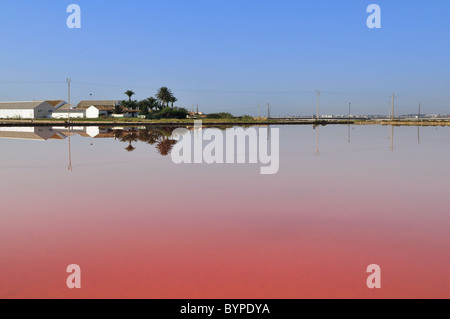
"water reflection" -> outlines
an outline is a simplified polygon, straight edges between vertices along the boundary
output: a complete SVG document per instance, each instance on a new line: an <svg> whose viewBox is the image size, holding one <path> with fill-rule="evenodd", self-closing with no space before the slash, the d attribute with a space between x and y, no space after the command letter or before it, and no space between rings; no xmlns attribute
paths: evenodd
<svg viewBox="0 0 450 319"><path fill-rule="evenodd" d="M373 292L364 287L366 266L372 263L381 264L392 285L379 297L417 298L449 296L450 273L444 268L450 263L448 251L450 241L448 208L450 204L448 170L450 131L448 127L350 126L350 144L348 126L331 125L327 126L280 126L280 172L273 176L263 176L246 165L176 165L167 157L162 157L156 149L170 149L172 127L146 127L0 128L2 160L2 213L0 217L0 239L2 246L0 297L69 297L73 292L65 290L59 279L53 280L53 274L65 271L65 265L76 262L90 270L93 289L82 290L82 297L202 298L206 295L225 299L230 296L259 298L344 297L373 297ZM71 156L75 172L67 174L67 155ZM30 264L37 269L46 271L29 272ZM32 142L9 140L26 138ZM123 190L133 190L127 197ZM412 277L424 280L410 282Z"/></svg>
<svg viewBox="0 0 450 319"><path fill-rule="evenodd" d="M88 139L91 139L90 145L94 145L95 139L111 139L124 144L123 149L127 152L132 153L139 147L145 147L146 144L155 148L158 154L164 157L169 155L177 143L172 137L173 131L180 127L168 126L149 127L144 126L140 127L100 127L94 126L76 127L58 127L0 127L0 139L13 139L39 141L60 140L66 140L68 153L68 170L72 172L72 138L75 136ZM324 135L328 130L320 125L313 125L312 127L315 137L310 141L315 143L314 149L310 152L316 156L321 156L321 145L327 155L327 139L321 143L321 130ZM395 142L396 128L392 125L388 127L388 142L387 146L393 153L395 149ZM352 144L352 138L357 138L357 136L352 136L357 126L351 125L347 125L347 143ZM193 125L183 126L190 131L194 131L194 138L199 138L198 134L203 134ZM421 134L419 125L417 128L417 143L421 145ZM220 126L217 128L224 131L235 126L230 125L228 126ZM269 140L271 131L269 126L268 129L267 139Z"/></svg>
<svg viewBox="0 0 450 319"><path fill-rule="evenodd" d="M143 142L149 145L154 145L158 151L162 156L167 156L177 142L170 138L175 127L161 127L157 128L137 127L117 127L113 128L109 127L72 127L68 128L64 127L0 127L0 138L13 139L33 140L37 141L58 140L63 140L68 139L69 151L69 162L71 162L71 146L70 148L71 137L75 135L86 138L92 138L96 139L103 138L110 138L128 144L125 150L131 152L136 149L135 142Z"/></svg>
<svg viewBox="0 0 450 319"><path fill-rule="evenodd" d="M71 162L71 137L76 136L93 139L112 139L127 144L124 148L127 152L132 152L136 150L138 142L142 142L155 147L158 152L161 156L168 156L177 142L171 137L173 132L177 127L170 126L150 127L104 127L89 126L85 127L0 127L0 139L16 139L42 141L53 140L68 140L69 160L69 171L72 167ZM315 132L315 143L316 145L314 153L317 156L321 155L320 150L320 125L313 125L312 127ZM395 151L395 130L394 126L390 126L388 136L390 142L389 147L390 151ZM356 129L351 125L347 125L347 139L348 143L352 143L351 131ZM420 129L418 125L417 130L417 143L421 144ZM225 130L234 126L219 126L219 130ZM192 125L185 127L193 132L197 129ZM270 139L270 128L268 134L268 139ZM195 132L196 136L200 132Z"/></svg>

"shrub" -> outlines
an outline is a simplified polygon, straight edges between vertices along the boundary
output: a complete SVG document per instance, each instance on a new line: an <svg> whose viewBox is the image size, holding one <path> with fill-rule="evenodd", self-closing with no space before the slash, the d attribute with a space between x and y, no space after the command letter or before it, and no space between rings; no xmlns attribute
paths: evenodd
<svg viewBox="0 0 450 319"><path fill-rule="evenodd" d="M226 113L224 112L222 113L216 113L208 114L207 117L209 119L231 119L235 117L230 113Z"/></svg>
<svg viewBox="0 0 450 319"><path fill-rule="evenodd" d="M163 118L168 119L186 119L188 114L188 112L186 109L177 107L173 108L172 108L166 107L168 108L164 108L161 112L149 114L148 118L155 119L159 119Z"/></svg>

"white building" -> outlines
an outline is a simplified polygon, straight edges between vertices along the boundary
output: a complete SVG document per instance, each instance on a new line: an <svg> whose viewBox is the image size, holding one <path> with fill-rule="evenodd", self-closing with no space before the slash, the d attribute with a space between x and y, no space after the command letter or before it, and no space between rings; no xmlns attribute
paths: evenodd
<svg viewBox="0 0 450 319"><path fill-rule="evenodd" d="M23 102L0 102L0 118L7 119L28 119L47 118L51 117L54 109L53 105L45 101L27 101Z"/></svg>
<svg viewBox="0 0 450 319"><path fill-rule="evenodd" d="M100 112L98 108L94 106L91 106L85 110L86 118L99 118L100 114Z"/></svg>
<svg viewBox="0 0 450 319"><path fill-rule="evenodd" d="M82 101L77 105L76 109L82 110L86 110L92 107L94 107L98 109L99 110L99 114L105 116L110 116L114 113L115 107L120 104L118 103L121 101L115 100L84 100L86 101Z"/></svg>
<svg viewBox="0 0 450 319"><path fill-rule="evenodd" d="M92 119L100 117L100 113L99 109L94 106L92 106L86 109L71 109L69 110L65 108L61 108L52 112L52 118L57 119L66 119L70 117L71 118L87 118Z"/></svg>

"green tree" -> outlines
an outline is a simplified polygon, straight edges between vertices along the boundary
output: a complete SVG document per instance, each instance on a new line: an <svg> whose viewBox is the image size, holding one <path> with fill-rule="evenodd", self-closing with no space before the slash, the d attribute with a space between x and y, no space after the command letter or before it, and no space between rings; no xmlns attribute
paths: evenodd
<svg viewBox="0 0 450 319"><path fill-rule="evenodd" d="M172 95L169 101L171 103L171 107L174 108L174 103L175 103L179 100L174 96Z"/></svg>
<svg viewBox="0 0 450 319"><path fill-rule="evenodd" d="M129 100L129 102L133 101L131 99L134 94L135 96L135 92L134 92L131 90L127 90L124 94L128 96Z"/></svg>
<svg viewBox="0 0 450 319"><path fill-rule="evenodd" d="M138 102L138 106L140 111L141 111L141 115L146 115L151 111L152 111L156 110L160 108L160 104L157 99L156 99L152 97L145 99Z"/></svg>
<svg viewBox="0 0 450 319"><path fill-rule="evenodd" d="M123 106L120 104L119 104L115 106L114 109L114 114L123 114L123 110L124 110Z"/></svg>
<svg viewBox="0 0 450 319"><path fill-rule="evenodd" d="M123 100L119 102L119 106L120 104L124 109L129 110L134 110L138 109L138 102L135 100L130 101L124 100Z"/></svg>
<svg viewBox="0 0 450 319"><path fill-rule="evenodd" d="M156 97L161 103L163 107L168 106L168 104L173 96L171 90L166 87L161 87L158 91L156 95Z"/></svg>

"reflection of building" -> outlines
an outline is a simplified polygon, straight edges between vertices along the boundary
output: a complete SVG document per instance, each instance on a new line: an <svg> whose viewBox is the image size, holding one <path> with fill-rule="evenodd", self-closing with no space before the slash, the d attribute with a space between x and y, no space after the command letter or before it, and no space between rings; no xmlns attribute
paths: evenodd
<svg viewBox="0 0 450 319"><path fill-rule="evenodd" d="M54 138L65 138L61 135L58 135L58 132L48 127L0 127L0 138L11 139L35 140L39 141L43 141Z"/></svg>
<svg viewBox="0 0 450 319"><path fill-rule="evenodd" d="M100 128L96 126L92 126L87 127L71 127L70 129L65 127L53 127L53 131L54 130L58 131L58 133L66 137L68 137L74 135L78 135L84 137L98 137L96 136L100 134Z"/></svg>
<svg viewBox="0 0 450 319"><path fill-rule="evenodd" d="M55 109L53 105L45 101L29 101L25 102L0 102L0 118L17 119L31 119L51 117L52 112Z"/></svg>
<svg viewBox="0 0 450 319"><path fill-rule="evenodd" d="M100 135L100 131L99 127L74 127L69 129L64 127L0 127L0 138L9 139L13 139L34 140L38 141L53 140L63 140L70 136L75 135L79 135L83 137L96 137Z"/></svg>

